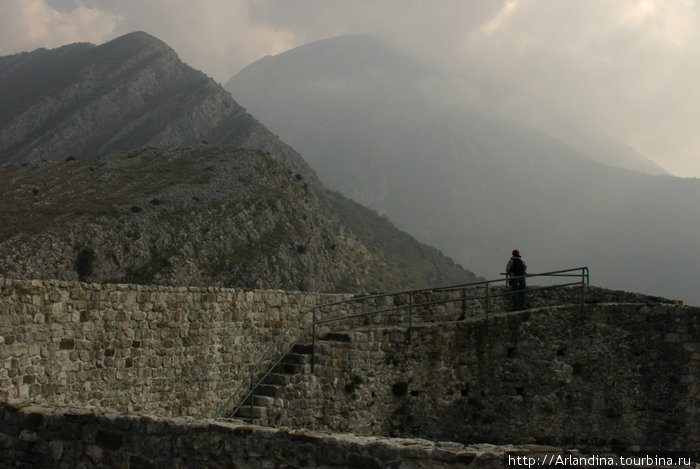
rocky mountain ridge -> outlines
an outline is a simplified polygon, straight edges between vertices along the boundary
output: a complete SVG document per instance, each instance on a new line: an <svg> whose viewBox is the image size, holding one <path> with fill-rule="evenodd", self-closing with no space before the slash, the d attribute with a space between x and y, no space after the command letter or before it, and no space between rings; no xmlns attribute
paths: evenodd
<svg viewBox="0 0 700 469"><path fill-rule="evenodd" d="M0 275L17 278L49 278L118 283L240 287L316 291L369 291L425 285L434 280L453 281L462 273L467 281L470 275L450 261L427 248L421 254L443 260L443 264L419 272L406 266L404 271L416 275L407 279L393 272L396 259L362 240L337 217L325 214L316 193L300 176L263 152L251 148L202 145L178 147L147 147L94 160L0 167L3 206L0 210ZM411 255L404 253L402 261L410 263Z"/></svg>
<svg viewBox="0 0 700 469"><path fill-rule="evenodd" d="M0 87L3 91L0 103L0 164L51 161L61 161L72 156L80 160L93 158L146 145L177 145L207 142L217 144L252 146L272 153L296 171L312 180L312 172L300 156L266 129L211 78L181 62L175 51L158 39L143 32L133 32L98 46L83 43L64 46L53 50L42 49L0 58Z"/></svg>
<svg viewBox="0 0 700 469"><path fill-rule="evenodd" d="M3 221L12 228L0 240L2 275L74 278L81 276L88 280L220 285L294 289L391 290L470 281L477 277L434 249L421 244L377 214L323 187L316 175L299 154L258 122L212 79L182 63L170 47L146 33L133 32L102 45L77 44L0 58L0 164L22 164L28 167L8 166L3 172L7 185ZM312 225L308 229L286 230L286 223L295 224L293 210L259 215L242 206L207 206L202 190L232 191L222 180L212 185L187 185L190 199L174 215L175 222L163 224L160 201L168 199L158 191L171 191L148 162L152 162L180 188L189 175L171 172L160 159L177 161L175 166L212 181L220 164L224 173L230 164L221 152L257 168L249 153L281 162L308 191L313 204L289 189L276 168L271 180L281 180L279 188L263 182L266 172L251 172L250 179L260 181L254 186L233 182L275 205L297 203ZM210 231L207 218L228 218L218 223L220 247L197 230ZM154 154L151 159L104 156L118 151L133 155ZM326 233L335 240L327 246L316 240L316 233ZM89 175L98 175L111 192L104 192ZM200 155L211 162L186 162L187 155ZM243 258L217 256L216 251L238 252ZM203 258L193 246L201 241L206 245ZM113 161L131 162L117 172ZM246 231L239 223L267 229ZM185 146L208 142L197 151ZM54 196L42 199L49 187ZM143 199L151 191L161 196ZM75 181L68 186L60 178ZM291 201L280 200L286 192ZM81 269L91 263L90 273ZM12 185L19 180L25 189Z"/></svg>

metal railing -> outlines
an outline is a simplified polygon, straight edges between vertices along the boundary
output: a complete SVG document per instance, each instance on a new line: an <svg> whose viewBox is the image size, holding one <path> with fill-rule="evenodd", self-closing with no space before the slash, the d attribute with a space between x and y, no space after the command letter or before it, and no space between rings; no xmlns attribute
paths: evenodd
<svg viewBox="0 0 700 469"><path fill-rule="evenodd" d="M247 402L250 407L250 418L252 422L255 391L282 361L307 335L311 333L311 371L314 372L317 327L336 322L403 311L408 313L406 337L407 343L411 343L414 318L414 312L420 308L450 303L483 300L484 304L487 331L493 300L500 297L508 297L520 292L507 289L500 291L491 286L505 281L503 279L474 282L444 287L362 296L314 306L298 315L282 332L215 415L213 419L220 419L225 412L229 418L234 416ZM578 280L542 286L533 285L526 288L527 293L544 290L580 286L581 315L585 314L585 289L590 283L590 274L587 266L569 269L536 274L526 274L525 278L574 278ZM375 304L386 298L397 298L402 295L408 296L408 301L404 304L367 310L362 310L365 304L373 301ZM420 295L437 292L460 292L458 296L428 301L416 302ZM318 318L319 314L325 309L336 311L340 309L357 309L358 304L360 311L349 314L342 314L325 318ZM240 400L230 413L226 411L239 395ZM481 286L484 291L477 294L467 295L468 290L478 291ZM276 361L270 358L278 355ZM298 331L296 335L292 335L294 330ZM266 363L270 364L265 368Z"/></svg>

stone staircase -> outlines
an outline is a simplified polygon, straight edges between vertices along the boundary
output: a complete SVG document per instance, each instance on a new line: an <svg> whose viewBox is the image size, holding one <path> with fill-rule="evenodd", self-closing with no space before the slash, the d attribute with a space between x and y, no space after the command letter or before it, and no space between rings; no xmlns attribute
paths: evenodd
<svg viewBox="0 0 700 469"><path fill-rule="evenodd" d="M312 348L311 344L297 344L292 349L272 371L267 375L259 386L255 389L252 406L249 398L244 400L242 405L235 414L230 417L234 419L239 419L258 424L265 424L267 420L267 410L269 406L280 393L280 389L291 383L296 376L307 374L311 372L311 358ZM259 375L255 381L259 381L266 372Z"/></svg>
<svg viewBox="0 0 700 469"><path fill-rule="evenodd" d="M311 343L301 343L294 346L289 354L283 357L279 364L265 377L255 390L252 407L249 399L245 399L237 412L228 418L242 420L256 424L265 425L271 424L268 409L275 399L283 395L282 390L290 384L298 384L304 380L306 375L311 374L312 348ZM349 334L329 332L317 338L316 353L317 366L319 360L322 360L323 343L347 343L351 340ZM262 378L266 372L262 372L257 378L256 382Z"/></svg>

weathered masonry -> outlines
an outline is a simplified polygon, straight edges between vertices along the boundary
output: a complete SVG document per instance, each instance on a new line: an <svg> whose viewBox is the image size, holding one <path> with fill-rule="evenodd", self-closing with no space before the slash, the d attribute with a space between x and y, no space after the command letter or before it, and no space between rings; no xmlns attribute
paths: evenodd
<svg viewBox="0 0 700 469"><path fill-rule="evenodd" d="M227 397L236 381L297 313L315 304L340 299L341 295L323 295L277 291L254 291L229 289L86 284L77 282L0 280L0 399L8 401L20 400L41 403L96 406L113 409L176 416L210 417Z"/></svg>
<svg viewBox="0 0 700 469"><path fill-rule="evenodd" d="M700 309L676 305L661 299L588 287L586 313L566 296L576 297L577 292L559 291L532 297L533 310L507 314L505 301L491 303L491 315L487 323L482 304L449 303L416 314L411 343L407 343L405 325L378 319L319 333L314 374L303 362L297 372L279 380L255 420L261 424L371 435L406 436L471 443L574 445L579 448L593 447L700 450ZM211 417L289 321L311 305L344 299L349 295L325 295L276 291L251 291L211 288L175 288L122 285L92 285L68 282L0 280L0 400L58 405L89 406L167 416ZM546 295L562 296L550 305L545 299ZM397 296L386 301L396 305L406 299Z"/></svg>
<svg viewBox="0 0 700 469"><path fill-rule="evenodd" d="M528 452L538 448L485 445L464 446L457 443L320 433L307 430L278 429L215 421L119 414L101 410L69 409L53 409L42 406L23 407L7 405L0 407L0 462L11 462L18 467L62 468L68 467L163 468L241 467L252 468L300 467L404 468L408 467L437 469L444 468L501 469L506 452Z"/></svg>

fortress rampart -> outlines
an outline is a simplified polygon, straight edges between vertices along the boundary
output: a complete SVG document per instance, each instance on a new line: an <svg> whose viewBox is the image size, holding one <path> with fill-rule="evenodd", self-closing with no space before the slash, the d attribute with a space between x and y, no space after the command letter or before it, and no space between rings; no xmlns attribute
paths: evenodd
<svg viewBox="0 0 700 469"><path fill-rule="evenodd" d="M278 391L255 421L262 424L358 434L415 437L471 443L573 445L578 447L700 450L700 393L700 310L647 296L587 287L585 315L581 312L576 290L558 290L531 295L531 310L508 314L506 299L492 302L487 323L482 302L445 304L417 312L410 345L406 341L406 326L381 316L318 332L315 372L295 375L277 385ZM84 284L75 282L0 280L0 401L92 407L173 417L211 417L289 321L310 306L351 297L344 295L226 289ZM400 296L380 300L399 305L407 298ZM441 292L425 292L430 297L440 297Z"/></svg>

